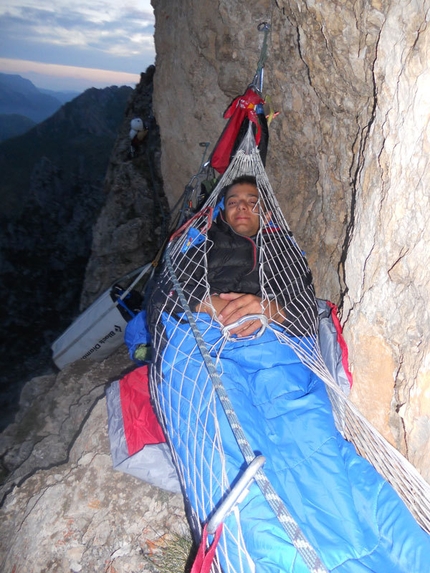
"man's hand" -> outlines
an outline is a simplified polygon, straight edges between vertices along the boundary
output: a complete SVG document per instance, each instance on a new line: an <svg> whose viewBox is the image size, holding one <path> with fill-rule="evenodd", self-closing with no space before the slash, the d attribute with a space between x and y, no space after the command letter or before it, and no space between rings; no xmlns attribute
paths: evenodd
<svg viewBox="0 0 430 573"><path fill-rule="evenodd" d="M196 309L197 312L206 312L217 318L225 327L248 315L255 314L264 314L271 321L273 320L281 322L285 319L281 310L279 310L275 301L266 301L265 308L262 307L261 298L255 295L231 292L218 295L211 295L209 300L206 299L200 303ZM259 319L246 321L242 325L230 330L230 334L236 335L240 337L248 336L258 330L262 325L261 321Z"/></svg>
<svg viewBox="0 0 430 573"><path fill-rule="evenodd" d="M236 293L220 293L219 298L226 303L217 317L220 322L225 326L232 324L245 316L253 314L265 314L269 317L267 313L263 311L261 303L261 298L255 295L250 294ZM247 321L234 329L230 330L230 334L236 335L242 337L250 335L260 328L262 325L259 319Z"/></svg>

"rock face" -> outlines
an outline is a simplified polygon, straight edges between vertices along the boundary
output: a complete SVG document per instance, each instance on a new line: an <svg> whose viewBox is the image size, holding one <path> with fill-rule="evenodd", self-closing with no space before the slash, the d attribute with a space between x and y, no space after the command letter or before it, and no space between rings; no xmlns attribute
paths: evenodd
<svg viewBox="0 0 430 573"><path fill-rule="evenodd" d="M304 2L297 0L259 0L241 4L220 0L217 14L208 0L184 0L174 3L163 0L153 0L156 18L156 40L155 110L162 141L162 170L166 193L171 201L182 191L178 182L186 182L198 167L201 153L197 142L211 140L214 145L226 122L221 117L233 97L243 93L255 74L263 38L256 25L265 20L271 23L263 94L279 114L271 123L267 172L289 223L307 256L314 274L318 295L340 304L355 382L353 399L375 426L430 480L430 320L428 306L430 291L429 248L429 179L428 158L429 138L428 115L430 80L427 64L430 53L430 33L426 23L429 2Z"/></svg>
<svg viewBox="0 0 430 573"><path fill-rule="evenodd" d="M120 351L100 365L96 365L83 373L81 363L70 366L56 378L52 376L41 377L29 383L23 391L20 414L0 437L0 453L11 474L2 488L3 506L0 511L0 569L5 573L75 572L86 571L119 573L152 571L150 563L168 544L187 532L182 496L169 493L112 469L107 430L106 401L103 394L107 382L122 376L131 365L125 352Z"/></svg>
<svg viewBox="0 0 430 573"><path fill-rule="evenodd" d="M97 223L81 306L86 306L117 277L152 259L162 241L168 217L160 178L171 206L201 162L201 140L215 143L225 124L221 115L233 98L243 93L255 74L263 38L256 25L265 20L271 23L263 94L279 114L271 123L267 172L288 220L313 269L318 295L339 303L355 381L352 397L365 416L430 480L430 324L428 302L430 296L429 151L430 33L427 23L428 1L407 3L372 0L367 2L260 0L245 2L194 0L153 0L156 18L156 72L154 78L154 114L162 136L161 174L157 167L159 152L148 145L129 157L129 120L148 112L142 102L153 101L142 77L137 98L130 103L108 173L106 204ZM132 366L123 349L103 363L83 372L75 364L56 377L53 373L36 379L22 393L22 409L16 421L0 437L0 455L8 477L2 489L0 562L4 571L147 571L144 556L163 544L164 535L184 527L182 500L111 470L106 433L104 386Z"/></svg>
<svg viewBox="0 0 430 573"><path fill-rule="evenodd" d="M125 116L111 158L105 181L106 201L98 220L93 230L93 239L92 252L88 263L81 301L81 308L85 308L100 294L114 282L127 273L151 261L160 247L168 231L169 219L169 208L163 192L163 185L160 170L160 146L159 131L152 112L153 77L155 69L152 65L141 78L125 111ZM140 118L147 126L146 134L139 145L131 152L130 123L133 118Z"/></svg>

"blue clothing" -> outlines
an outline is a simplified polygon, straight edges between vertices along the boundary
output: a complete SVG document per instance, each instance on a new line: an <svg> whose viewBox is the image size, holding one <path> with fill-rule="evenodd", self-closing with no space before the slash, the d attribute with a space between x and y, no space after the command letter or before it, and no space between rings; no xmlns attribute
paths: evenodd
<svg viewBox="0 0 430 573"><path fill-rule="evenodd" d="M272 330L268 329L261 338L250 341L227 342L220 355L219 368L225 388L252 450L265 456L267 460L263 470L304 534L331 573L429 573L430 537L418 525L395 491L336 429L329 400L324 383L299 360L293 350L278 341ZM180 323L164 314L163 319L167 341L161 364L163 378L158 387L158 399L165 416L167 433L178 458L178 465L184 477L187 498L203 523L224 494L217 485L225 475L231 484L243 471L244 459L219 400L214 394L211 382L188 324ZM306 573L308 569L255 483L240 505L240 528L249 554L259 573ZM235 515L230 515L225 522L223 538L231 562L240 558L236 539L238 528ZM217 348L220 332L217 326L208 327L205 315L195 316L209 348ZM223 454L212 443L221 438ZM222 567L226 567L224 550L219 555Z"/></svg>

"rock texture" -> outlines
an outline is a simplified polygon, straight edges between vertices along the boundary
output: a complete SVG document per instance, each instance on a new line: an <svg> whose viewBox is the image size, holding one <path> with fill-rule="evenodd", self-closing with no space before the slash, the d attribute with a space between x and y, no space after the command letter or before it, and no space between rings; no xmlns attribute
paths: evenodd
<svg viewBox="0 0 430 573"><path fill-rule="evenodd" d="M339 303L355 381L352 396L362 413L430 480L430 326L428 303L430 297L429 152L430 32L427 25L430 1L391 2L383 0L344 1L256 0L245 2L194 0L153 0L156 18L156 72L154 78L154 113L161 135L161 174L157 167L159 153L146 146L130 158L128 137L129 119L146 111L141 102L153 100L142 77L141 90L129 106L107 177L107 201L95 230L92 254L87 270L82 305L88 304L117 277L152 258L163 237L167 218L161 180L171 206L201 162L201 140L215 143L224 126L222 114L232 98L243 92L254 76L263 39L256 26L263 21L271 21L264 94L278 115L271 124L267 171L287 218L313 269L318 295ZM123 349L102 364L81 372L76 364L59 374L39 377L22 393L23 408L15 423L1 435L0 452L7 477L2 489L0 562L4 571L146 571L145 555L164 543L164 535L185 527L181 501L110 469L103 387L132 366Z"/></svg>
<svg viewBox="0 0 430 573"><path fill-rule="evenodd" d="M58 377L41 377L26 386L23 393L20 414L16 422L5 431L0 440L0 451L12 472L2 489L3 494L9 492L0 511L0 570L5 573L111 572L116 573L153 571L151 561L170 543L187 532L182 496L169 493L112 469L107 430L106 401L103 394L107 381L118 378L131 366L124 351L83 373L80 364L72 365Z"/></svg>
<svg viewBox="0 0 430 573"><path fill-rule="evenodd" d="M160 146L159 131L152 112L153 77L155 69L152 65L146 72L141 74L141 79L125 111L125 116L111 158L105 181L106 202L93 231L93 242L91 255L88 263L81 301L81 308L85 308L100 294L114 282L127 273L151 261L156 254L168 232L169 218L169 207L164 195L162 179L160 171ZM148 125L147 134L131 154L130 121L137 116Z"/></svg>
<svg viewBox="0 0 430 573"><path fill-rule="evenodd" d="M429 195L430 175L428 154L430 133L429 129L430 77L428 58L430 51L430 31L427 26L429 3L413 2L405 8L399 3L387 9L381 22L373 74L375 89L375 106L364 152L359 162L345 271L348 288L344 313L357 386L355 397L363 412L371 416L376 426L430 479L430 258Z"/></svg>
<svg viewBox="0 0 430 573"><path fill-rule="evenodd" d="M271 124L267 172L289 223L309 259L319 295L340 304L355 382L353 398L366 417L430 480L430 406L429 383L430 354L429 285L429 202L428 135L430 33L427 25L429 1L396 2L380 1L347 2L287 0L258 0L237 5L229 0L220 0L215 18L213 4L206 0L184 0L174 3L163 0L153 0L156 18L156 39L155 112L160 128L162 147L162 170L167 196L172 200L199 165L199 141L210 139L214 145L225 123L221 115L233 98L243 92L255 73L263 38L256 25L265 20L271 24L263 94L279 114Z"/></svg>

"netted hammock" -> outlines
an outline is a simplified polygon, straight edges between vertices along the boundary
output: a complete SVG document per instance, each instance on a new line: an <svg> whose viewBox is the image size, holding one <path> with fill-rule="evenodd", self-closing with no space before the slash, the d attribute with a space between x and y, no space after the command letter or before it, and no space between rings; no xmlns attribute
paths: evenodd
<svg viewBox="0 0 430 573"><path fill-rule="evenodd" d="M271 329L280 344L292 348L303 363L325 382L338 429L345 439L353 443L358 453L369 461L396 490L422 528L430 533L430 486L404 457L382 437L349 400L334 378L323 359L318 342L318 316L306 310L315 306L315 298L302 279L308 271L306 262L299 247L293 238L268 179L250 129L235 157L201 210L174 235L165 252L164 267L159 283L169 285L170 291L165 293L165 303L159 310L153 334L154 363L151 376L152 391L159 417L168 435L175 430L173 454L180 476L188 492L192 492L194 511L190 519L197 531L211 518L219 521L216 511L232 489L232 479L224 469L214 472L212 464L216 462L222 469L226 457L217 421L217 403L222 405L244 457L244 465L254 467L250 480L255 480L310 570L314 572L326 570L268 481L261 466L263 461L251 449L230 403L221 378L222 374L217 357L221 355L226 341L231 339L228 331L207 313L200 313L198 326L193 312L203 289L204 295L209 297L210 289L207 278L207 257L211 245L206 233L215 215L221 191L238 176L248 174L255 176L259 192L260 229L256 241L259 245L259 274L263 309L273 298L273 280L292 312L280 323L277 313L268 324L262 314L251 318L261 320L261 327L255 336L260 336L264 329ZM248 571L253 569L241 531L238 509L233 507L231 515L235 516L235 527L224 527L217 551L222 558L215 561L214 570L230 571ZM199 388L183 366L193 359L191 349L199 349L202 359L199 368ZM170 350L167 341L185 326L192 331L194 337L191 348L189 338ZM220 338L210 345L203 339L214 325L221 329ZM234 537L237 565L233 566L229 557L228 536ZM205 392L210 394L210 405L199 411L200 398ZM271 288L265 272L274 261L284 269L271 269ZM173 376L182 376L180 387L168 390ZM293 266L294 284L287 284L289 273L284 271ZM283 253L281 259L272 257L274 252ZM176 318L170 321L162 320L162 315ZM203 450L212 452L212 456L202 455ZM177 361L181 363L181 372L175 367ZM188 259L191 247L194 257ZM211 526L212 534L216 528L216 523ZM267 232L271 227L276 233Z"/></svg>

